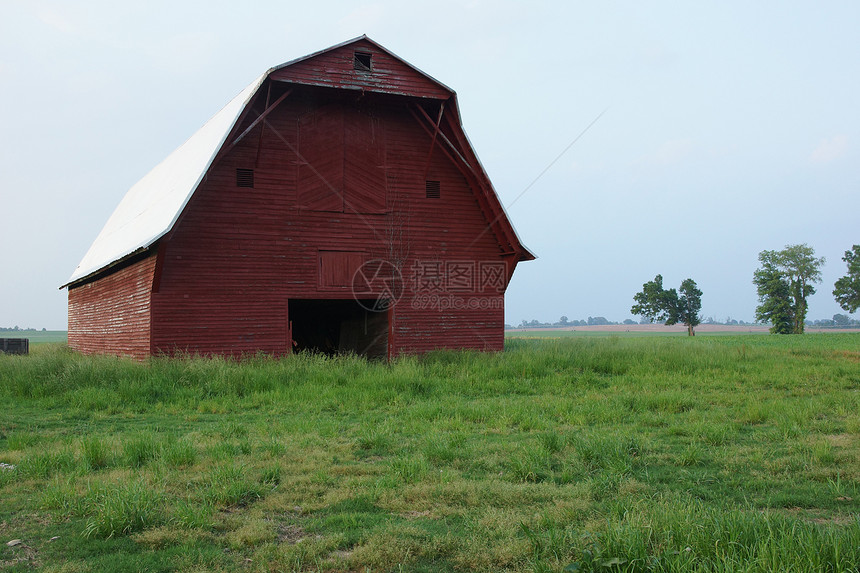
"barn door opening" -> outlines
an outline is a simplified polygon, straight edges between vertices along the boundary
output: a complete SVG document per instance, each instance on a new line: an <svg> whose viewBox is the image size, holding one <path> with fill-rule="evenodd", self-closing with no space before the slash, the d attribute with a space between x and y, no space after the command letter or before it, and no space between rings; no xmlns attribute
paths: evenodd
<svg viewBox="0 0 860 573"><path fill-rule="evenodd" d="M353 353L375 359L386 358L388 353L388 313L366 310L380 304L378 300L357 301L352 299L290 299L288 309L293 350L298 352L305 351L318 352L330 355Z"/></svg>

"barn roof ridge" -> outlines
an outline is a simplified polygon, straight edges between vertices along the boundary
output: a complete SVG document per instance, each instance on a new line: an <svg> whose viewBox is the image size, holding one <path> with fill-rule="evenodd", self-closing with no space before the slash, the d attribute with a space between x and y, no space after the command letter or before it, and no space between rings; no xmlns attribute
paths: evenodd
<svg viewBox="0 0 860 573"><path fill-rule="evenodd" d="M264 82L274 72L360 41L366 41L449 92L456 102L456 92L371 39L364 35L270 68L240 92L191 136L128 190L70 277L59 289L85 280L148 249L170 232L211 167L232 132ZM535 257L519 243L531 259ZM509 225L517 240L516 231ZM504 206L496 198L504 213Z"/></svg>
<svg viewBox="0 0 860 573"><path fill-rule="evenodd" d="M399 56L393 52L364 34L362 35L304 56L299 57L271 68L267 73L271 73L293 65L364 40L372 44L373 46L399 61L431 81L437 84L454 95L457 92L445 84Z"/></svg>

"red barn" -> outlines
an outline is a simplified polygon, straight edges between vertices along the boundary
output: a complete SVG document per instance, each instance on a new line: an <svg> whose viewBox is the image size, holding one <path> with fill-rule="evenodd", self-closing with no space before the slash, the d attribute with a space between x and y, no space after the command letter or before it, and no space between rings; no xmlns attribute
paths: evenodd
<svg viewBox="0 0 860 573"><path fill-rule="evenodd" d="M181 352L230 355L261 352L279 355L302 349L386 357L441 348L499 350L503 348L504 293L518 262L535 258L521 243L462 128L455 93L365 36L267 70L188 140L130 189L68 281L69 347L85 353L107 353L142 358L153 354Z"/></svg>

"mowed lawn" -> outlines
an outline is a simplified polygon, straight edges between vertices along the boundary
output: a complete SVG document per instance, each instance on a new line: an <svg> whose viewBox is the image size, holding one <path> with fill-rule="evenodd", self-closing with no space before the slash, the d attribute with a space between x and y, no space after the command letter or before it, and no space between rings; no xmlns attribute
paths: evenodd
<svg viewBox="0 0 860 573"><path fill-rule="evenodd" d="M860 556L860 334L827 334L802 336L578 337L559 339L509 339L503 354L441 352L386 364L349 357L294 356L280 361L257 356L241 362L192 358L135 363L110 357L81 357L59 345L36 345L29 356L0 356L0 567L8 571L401 571L857 571Z"/></svg>

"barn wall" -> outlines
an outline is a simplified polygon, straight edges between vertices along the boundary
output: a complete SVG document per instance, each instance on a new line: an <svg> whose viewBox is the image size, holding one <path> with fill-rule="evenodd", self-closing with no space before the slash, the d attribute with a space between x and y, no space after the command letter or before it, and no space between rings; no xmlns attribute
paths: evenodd
<svg viewBox="0 0 860 573"><path fill-rule="evenodd" d="M404 106L363 101L359 111L351 101L320 101L292 96L210 169L164 246L164 261L157 292L153 296L153 346L155 350L239 354L261 350L275 354L288 352L289 299L352 299L351 285L331 279L320 267L328 261L392 260L403 270L405 293L393 314L391 349L393 354L454 347L501 349L503 332L503 293L479 291L477 285L457 285L455 302L491 297L497 300L486 308L445 307L445 301L423 309L412 300L426 292L414 280L415 270L428 262L470 262L477 269L483 262L500 262L500 248L492 233L483 233L487 222L464 175L437 149L427 163L431 140ZM373 172L364 179L379 180L387 188L353 212L348 201L340 203L321 201L316 206L303 199L301 177L308 177L299 126L305 118L331 105L346 107L346 124L355 112L371 116L379 134L379 148L367 150L364 168ZM353 187L341 166L314 165L322 178L342 186L348 198ZM254 169L254 188L237 187L236 169ZM440 181L440 199L427 199L425 179ZM385 200L384 212L376 205Z"/></svg>
<svg viewBox="0 0 860 573"><path fill-rule="evenodd" d="M151 256L92 282L69 288L68 319L68 344L70 348L86 354L101 353L144 358L150 354L150 315L151 293L156 262L156 256Z"/></svg>
<svg viewBox="0 0 860 573"><path fill-rule="evenodd" d="M224 355L238 357L259 352L275 355L287 354L286 307L285 300L270 293L252 293L248 292L231 295L223 292L211 292L193 287L185 289L185 294L179 296L169 293L157 293L153 295L153 350L158 353L179 354Z"/></svg>
<svg viewBox="0 0 860 573"><path fill-rule="evenodd" d="M387 131L389 147L388 164L397 166L396 179L401 210L398 216L408 230L402 241L401 251L409 254L401 266L405 286L403 294L395 308L392 335L396 343L395 353L418 353L441 348L465 348L483 350L501 350L503 346L505 281L501 284L481 276L481 271L504 265L499 246L492 232L485 232L488 223L465 176L439 149L435 148L428 166L427 158L430 140L411 114L404 112L390 116ZM425 180L440 181L440 199L427 199Z"/></svg>
<svg viewBox="0 0 860 573"><path fill-rule="evenodd" d="M502 297L471 299L481 301L473 303L477 308L447 308L453 299L443 296L435 307L425 307L420 303L417 310L407 301L396 308L397 316L394 327L394 335L398 341L398 353L416 354L439 349L470 349L484 351L502 351L504 346L504 306Z"/></svg>
<svg viewBox="0 0 860 573"><path fill-rule="evenodd" d="M446 99L453 94L441 85L418 72L409 65L367 41L359 41L295 63L272 73L273 79L311 85L359 90L372 90L386 93L431 98ZM372 69L370 73L355 70L353 58L356 50L372 54Z"/></svg>

